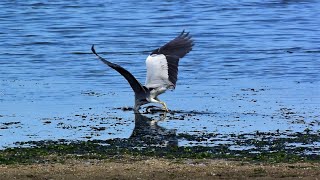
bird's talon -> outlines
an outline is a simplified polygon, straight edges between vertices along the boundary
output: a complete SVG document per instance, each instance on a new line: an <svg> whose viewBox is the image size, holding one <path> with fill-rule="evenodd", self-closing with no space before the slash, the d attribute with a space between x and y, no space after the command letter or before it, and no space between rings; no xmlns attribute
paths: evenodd
<svg viewBox="0 0 320 180"><path fill-rule="evenodd" d="M162 108L165 112L169 112L170 111L166 108Z"/></svg>
<svg viewBox="0 0 320 180"><path fill-rule="evenodd" d="M165 112L169 112L169 111L165 104L163 102L162 106L163 104L163 108L162 108Z"/></svg>

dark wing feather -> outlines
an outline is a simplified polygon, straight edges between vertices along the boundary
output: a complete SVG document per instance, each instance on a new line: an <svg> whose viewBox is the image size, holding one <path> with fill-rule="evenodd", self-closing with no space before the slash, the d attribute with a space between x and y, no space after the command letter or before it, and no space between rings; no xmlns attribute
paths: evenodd
<svg viewBox="0 0 320 180"><path fill-rule="evenodd" d="M91 49L94 54L104 63L110 67L114 69L118 72L123 76L125 77L125 78L128 82L137 96L137 94L146 93L146 91L142 85L140 83L130 72L118 65L110 62L103 58L97 54L94 48L94 46L93 44Z"/></svg>
<svg viewBox="0 0 320 180"><path fill-rule="evenodd" d="M153 53L150 54L161 54L165 55L167 60L168 66L169 81L176 85L178 72L179 59L183 57L189 52L192 50L192 46L194 45L192 38L189 34L184 31L182 31L180 35L163 46L151 52Z"/></svg>
<svg viewBox="0 0 320 180"><path fill-rule="evenodd" d="M171 56L170 55L166 56L166 57L168 65L168 71L169 77L169 81L173 83L175 87L177 81L178 69L179 62L179 58L175 57L177 56Z"/></svg>
<svg viewBox="0 0 320 180"><path fill-rule="evenodd" d="M163 46L151 52L153 53L150 54L161 54L173 56L180 58L184 57L186 54L192 50L192 46L194 45L190 35L188 34L190 33L185 33L185 31L183 31L180 35Z"/></svg>

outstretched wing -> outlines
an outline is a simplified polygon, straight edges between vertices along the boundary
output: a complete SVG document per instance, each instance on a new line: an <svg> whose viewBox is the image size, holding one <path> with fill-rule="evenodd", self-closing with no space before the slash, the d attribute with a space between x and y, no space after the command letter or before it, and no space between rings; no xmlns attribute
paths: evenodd
<svg viewBox="0 0 320 180"><path fill-rule="evenodd" d="M132 88L135 93L135 94L139 94L147 92L146 91L137 79L128 71L122 67L116 64L110 62L103 58L97 54L94 48L94 46L93 44L91 49L94 54L104 63L110 67L114 69L118 72L123 76L125 77L125 78L128 82Z"/></svg>
<svg viewBox="0 0 320 180"><path fill-rule="evenodd" d="M178 58L182 58L183 57L189 52L192 50L192 46L194 45L190 35L189 36L189 32L187 33L183 30L180 34L180 35L163 46L159 48L154 50L151 54L162 54L168 56L174 56Z"/></svg>
<svg viewBox="0 0 320 180"><path fill-rule="evenodd" d="M178 72L179 59L183 57L192 50L193 42L190 35L184 31L180 35L163 46L159 48L154 50L148 57L146 61L147 70L146 87L151 88L155 88L164 86L169 87L174 89L176 85Z"/></svg>

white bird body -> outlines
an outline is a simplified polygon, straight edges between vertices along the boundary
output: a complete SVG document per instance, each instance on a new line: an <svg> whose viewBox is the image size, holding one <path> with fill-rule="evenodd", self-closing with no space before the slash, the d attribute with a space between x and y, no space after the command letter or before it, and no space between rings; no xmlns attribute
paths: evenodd
<svg viewBox="0 0 320 180"><path fill-rule="evenodd" d="M145 86L148 88L155 88L164 86L165 87L169 87L174 85L169 80L168 66L166 58L163 54L152 54L151 56L150 54L146 60L146 62L147 74Z"/></svg>

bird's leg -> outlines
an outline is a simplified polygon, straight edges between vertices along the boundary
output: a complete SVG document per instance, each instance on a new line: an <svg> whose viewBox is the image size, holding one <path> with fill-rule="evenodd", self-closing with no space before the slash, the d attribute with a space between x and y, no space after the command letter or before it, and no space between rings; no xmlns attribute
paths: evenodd
<svg viewBox="0 0 320 180"><path fill-rule="evenodd" d="M169 111L165 103L160 101L158 102L163 105L163 109L167 112L169 112Z"/></svg>
<svg viewBox="0 0 320 180"><path fill-rule="evenodd" d="M161 101L156 97L154 98L153 98L149 101L155 103L159 103L164 107L162 109L166 111L166 112L170 112L169 111L165 103Z"/></svg>
<svg viewBox="0 0 320 180"><path fill-rule="evenodd" d="M158 97L153 98L159 102L159 103L163 105L163 110L165 110L165 112L169 112L169 111L165 103L159 100Z"/></svg>

